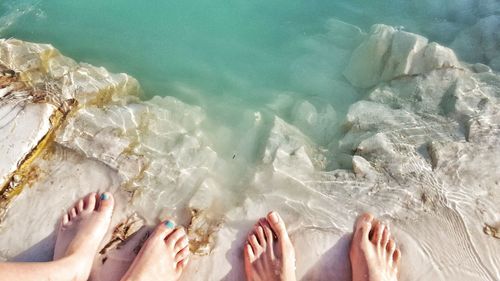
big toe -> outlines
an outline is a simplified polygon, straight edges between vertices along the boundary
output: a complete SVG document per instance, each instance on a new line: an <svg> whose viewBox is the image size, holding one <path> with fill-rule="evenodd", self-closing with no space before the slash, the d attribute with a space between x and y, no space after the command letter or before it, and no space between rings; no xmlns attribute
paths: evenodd
<svg viewBox="0 0 500 281"><path fill-rule="evenodd" d="M369 234L372 228L374 217L372 214L368 213L364 213L358 217L355 223L354 228L354 235L355 239L358 238L358 240L363 238L367 239L369 238Z"/></svg>
<svg viewBox="0 0 500 281"><path fill-rule="evenodd" d="M151 236L154 239L164 241L162 240L166 239L168 235L174 231L175 223L171 220L165 220L156 226Z"/></svg>
<svg viewBox="0 0 500 281"><path fill-rule="evenodd" d="M355 226L355 230L368 223L372 223L374 219L374 216L370 213L363 213L356 219Z"/></svg>
<svg viewBox="0 0 500 281"><path fill-rule="evenodd" d="M275 233L279 240L280 239L288 238L288 235L284 221L282 219L277 212L272 211L267 215L267 219L272 229Z"/></svg>
<svg viewBox="0 0 500 281"><path fill-rule="evenodd" d="M111 213L113 209L114 205L114 198L111 193L107 192L105 192L100 195L98 200L96 201L98 202L97 211L102 212Z"/></svg>

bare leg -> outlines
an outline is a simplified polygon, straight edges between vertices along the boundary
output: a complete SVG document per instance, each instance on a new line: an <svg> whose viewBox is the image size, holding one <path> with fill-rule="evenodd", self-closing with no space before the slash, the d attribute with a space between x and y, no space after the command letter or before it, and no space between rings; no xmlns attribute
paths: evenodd
<svg viewBox="0 0 500 281"><path fill-rule="evenodd" d="M362 214L357 220L350 250L350 257L352 269L352 273L353 281L394 281L398 280L398 271L401 254L400 250L396 248L396 243L391 237L388 227L384 226L379 220L374 219L373 215L369 214Z"/></svg>
<svg viewBox="0 0 500 281"><path fill-rule="evenodd" d="M22 281L43 281L47 280L54 281L81 280L79 279L75 279L75 275L72 269L76 269L78 272L78 261L76 258L67 258L52 262L28 263L0 263L0 281L7 281L17 280Z"/></svg>
<svg viewBox="0 0 500 281"><path fill-rule="evenodd" d="M65 281L69 280L84 281L88 279L93 260L98 250L98 248L109 226L114 203L113 199L110 194L106 193L99 197L94 193L78 201L75 206L68 211L62 218L57 238L53 262L37 263L0 263L0 281L14 280L27 281L40 281L44 280L59 281L57 280Z"/></svg>
<svg viewBox="0 0 500 281"><path fill-rule="evenodd" d="M189 241L183 228L174 229L174 226L172 222L167 221L158 225L143 246L131 266L122 279L125 281L148 281L152 280L159 281L174 281L179 279L189 260Z"/></svg>
<svg viewBox="0 0 500 281"><path fill-rule="evenodd" d="M252 231L249 235L248 240L244 248L245 271L247 280L252 281L296 281L295 270L295 254L293 246L289 238L284 222L276 212L270 212L266 218L262 218L254 227Z"/></svg>

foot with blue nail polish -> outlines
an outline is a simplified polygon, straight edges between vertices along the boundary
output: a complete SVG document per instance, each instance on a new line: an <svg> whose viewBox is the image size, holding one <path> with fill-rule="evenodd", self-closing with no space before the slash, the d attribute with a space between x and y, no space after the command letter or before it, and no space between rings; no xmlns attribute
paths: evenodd
<svg viewBox="0 0 500 281"><path fill-rule="evenodd" d="M77 260L77 267L72 269L76 275L74 280L87 280L90 273L94 258L105 235L108 230L111 220L114 204L114 200L110 193L95 194L97 193L92 193L77 201L78 202L63 215L59 228L54 253L54 260Z"/></svg>
<svg viewBox="0 0 500 281"><path fill-rule="evenodd" d="M175 224L171 221L165 221L156 226L153 232L143 246L129 269L122 279L122 281L148 281L152 280L163 281L175 281L179 279L188 263L190 254L189 247L189 241L184 228L175 228Z"/></svg>
<svg viewBox="0 0 500 281"><path fill-rule="evenodd" d="M250 281L296 281L295 270L295 252L286 229L284 222L277 212L270 212L266 218L262 218L258 221L249 235L244 250L244 258L246 279Z"/></svg>

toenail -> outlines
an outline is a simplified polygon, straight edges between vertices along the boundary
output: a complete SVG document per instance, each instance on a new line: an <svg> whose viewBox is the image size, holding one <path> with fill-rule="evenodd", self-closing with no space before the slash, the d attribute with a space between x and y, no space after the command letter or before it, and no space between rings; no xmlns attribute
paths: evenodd
<svg viewBox="0 0 500 281"><path fill-rule="evenodd" d="M175 224L171 221L165 221L164 224L167 228L173 229L175 226Z"/></svg>
<svg viewBox="0 0 500 281"><path fill-rule="evenodd" d="M274 212L273 211L270 215L271 222L275 224L279 222L279 218L278 215Z"/></svg>
<svg viewBox="0 0 500 281"><path fill-rule="evenodd" d="M109 195L105 193L103 193L102 195L101 193L100 199L103 200L108 200L109 199Z"/></svg>

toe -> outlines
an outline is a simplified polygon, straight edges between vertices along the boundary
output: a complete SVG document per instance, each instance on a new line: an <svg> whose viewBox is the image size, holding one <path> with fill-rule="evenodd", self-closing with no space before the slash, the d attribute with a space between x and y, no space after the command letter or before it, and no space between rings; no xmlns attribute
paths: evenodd
<svg viewBox="0 0 500 281"><path fill-rule="evenodd" d="M99 212L111 212L113 208L114 204L114 199L111 193L107 192L105 192L101 194L99 198L97 210Z"/></svg>
<svg viewBox="0 0 500 281"><path fill-rule="evenodd" d="M353 239L357 241L365 240L369 240L369 235L372 228L373 215L372 215L368 213L364 213L358 217L354 226L354 232Z"/></svg>
<svg viewBox="0 0 500 281"><path fill-rule="evenodd" d="M374 244L380 244L385 227L384 226L379 220L375 221L375 224L372 230L373 232L373 234L371 240Z"/></svg>
<svg viewBox="0 0 500 281"><path fill-rule="evenodd" d="M82 200L78 200L78 201L75 205L75 206L77 213L82 213L84 209L84 201Z"/></svg>
<svg viewBox="0 0 500 281"><path fill-rule="evenodd" d="M248 241L252 248L254 253L257 255L259 255L261 247L259 243L258 242L257 238L255 234L250 234L248 238Z"/></svg>
<svg viewBox="0 0 500 281"><path fill-rule="evenodd" d="M182 249L176 254L175 258L175 262L179 262L187 258L190 254L189 247L186 246L186 247Z"/></svg>
<svg viewBox="0 0 500 281"><path fill-rule="evenodd" d="M393 256L392 254L393 259L393 263L394 263L396 267L399 267L399 265L401 258L401 251L398 249L397 248L394 252Z"/></svg>
<svg viewBox="0 0 500 281"><path fill-rule="evenodd" d="M153 239L164 240L168 235L174 231L174 227L175 225L172 221L168 220L157 225L154 230L150 237Z"/></svg>
<svg viewBox="0 0 500 281"><path fill-rule="evenodd" d="M284 222L277 212L272 212L268 213L267 219L272 229L278 238L278 240L283 239L288 239L288 234Z"/></svg>
<svg viewBox="0 0 500 281"><path fill-rule="evenodd" d="M374 217L372 214L368 213L364 213L357 217L354 227L354 231L355 231L368 223L373 224Z"/></svg>
<svg viewBox="0 0 500 281"><path fill-rule="evenodd" d="M94 193L91 193L87 196L85 197L83 201L84 203L84 210L89 211L94 211L96 207L96 198L97 194L93 192Z"/></svg>
<svg viewBox="0 0 500 281"><path fill-rule="evenodd" d="M386 225L382 234L381 241L381 247L385 249L388 245L388 244L390 237L390 232L388 227Z"/></svg>
<svg viewBox="0 0 500 281"><path fill-rule="evenodd" d="M66 212L66 214L64 214L61 220L61 222L62 226L64 226L68 224L69 222L69 216Z"/></svg>
<svg viewBox="0 0 500 281"><path fill-rule="evenodd" d="M254 230L255 233L258 239L259 243L262 247L266 247L266 245L267 245L263 227L259 225Z"/></svg>
<svg viewBox="0 0 500 281"><path fill-rule="evenodd" d="M180 275L184 270L187 266L189 262L189 257L177 263L177 265L176 270L178 275Z"/></svg>
<svg viewBox="0 0 500 281"><path fill-rule="evenodd" d="M264 220L260 220L259 223L264 232L266 244L272 245L277 236L274 234L272 229L267 219L262 219Z"/></svg>
<svg viewBox="0 0 500 281"><path fill-rule="evenodd" d="M74 220L76 218L77 214L77 213L75 208L71 208L71 210L69 212L70 220Z"/></svg>
<svg viewBox="0 0 500 281"><path fill-rule="evenodd" d="M186 235L184 228L180 227L182 228L178 228L171 233L166 239L165 242L168 248L172 250L174 250L174 248L177 243L180 239Z"/></svg>
<svg viewBox="0 0 500 281"><path fill-rule="evenodd" d="M185 235L179 239L175 245L174 250L175 253L177 253L188 246L189 242L189 240L187 236Z"/></svg>
<svg viewBox="0 0 500 281"><path fill-rule="evenodd" d="M264 231L266 239L267 248L266 250L271 258L272 259L276 258L275 257L274 248L274 235L269 225L267 223L264 227Z"/></svg>
<svg viewBox="0 0 500 281"><path fill-rule="evenodd" d="M244 257L246 262L252 263L255 259L255 252L254 254L253 249L249 243L247 243L244 248Z"/></svg>
<svg viewBox="0 0 500 281"><path fill-rule="evenodd" d="M268 245L269 243L271 246L274 241L274 235L272 230L269 224L266 223L263 227L264 232L266 241Z"/></svg>
<svg viewBox="0 0 500 281"><path fill-rule="evenodd" d="M394 253L396 249L396 242L392 239L391 238L387 244L386 249L388 254L387 256L391 258L392 258Z"/></svg>

